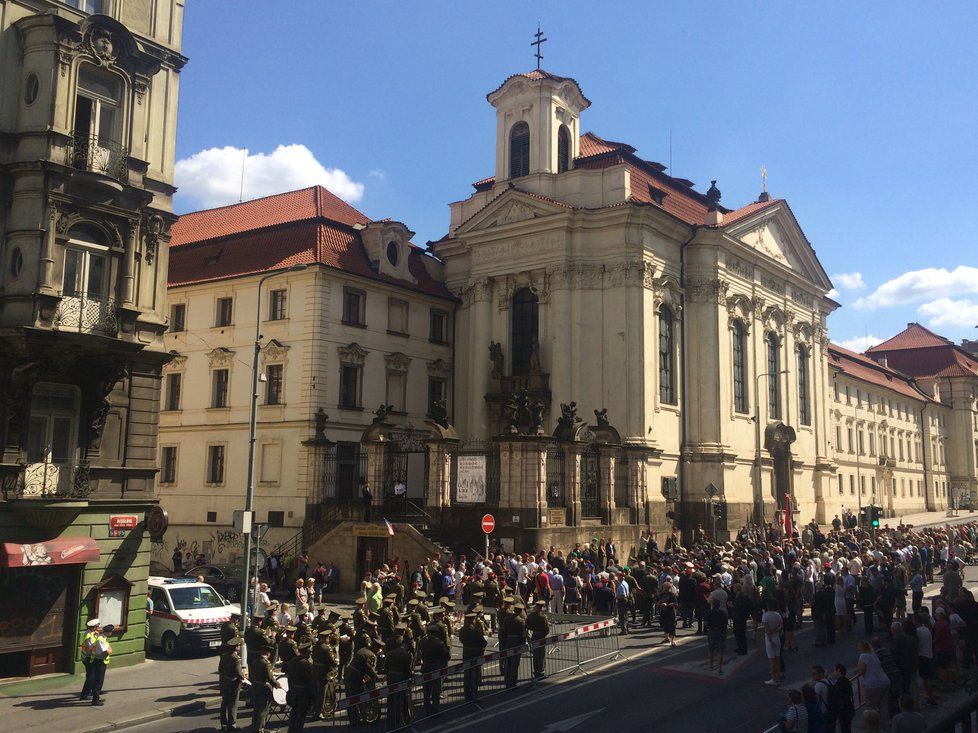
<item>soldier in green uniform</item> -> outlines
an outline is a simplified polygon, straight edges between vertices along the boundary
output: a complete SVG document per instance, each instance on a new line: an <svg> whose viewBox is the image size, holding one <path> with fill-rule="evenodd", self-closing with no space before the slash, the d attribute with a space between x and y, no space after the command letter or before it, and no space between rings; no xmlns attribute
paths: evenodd
<svg viewBox="0 0 978 733"><path fill-rule="evenodd" d="M505 635L506 623L509 617L513 613L512 606L515 599L511 596L507 595L501 599L501 604L496 613L495 618L495 630L497 634L498 644L498 649L503 649L505 644Z"/></svg>
<svg viewBox="0 0 978 733"><path fill-rule="evenodd" d="M249 663L249 678L251 683L253 716L252 721L252 732L257 733L264 733L272 700L272 690L280 686L274 677L270 657L274 650L274 646L266 645L259 648L259 653L253 662Z"/></svg>
<svg viewBox="0 0 978 733"><path fill-rule="evenodd" d="M368 641L367 645L360 648L354 653L345 673L345 696L357 695L376 683L377 677L377 657L371 647L369 637L365 637ZM351 726L359 725L361 721L359 705L351 705L348 709L349 722Z"/></svg>
<svg viewBox="0 0 978 733"><path fill-rule="evenodd" d="M409 680L413 677L414 658L406 638L402 636L395 636L396 644L386 653L387 673L386 683L390 685ZM405 690L391 694L388 699L387 720L387 727L389 731L408 725L412 718L411 713L410 688Z"/></svg>
<svg viewBox="0 0 978 733"><path fill-rule="evenodd" d="M500 606L501 594L499 584L494 575L490 572L489 576L483 584L483 590L485 594L483 600L483 604L490 614L491 629L494 634L497 630L497 619L495 611Z"/></svg>
<svg viewBox="0 0 978 733"><path fill-rule="evenodd" d="M277 649L278 653L278 657L282 664L283 669L293 659L298 655L298 646L293 637L298 628L293 626L287 626L279 633Z"/></svg>
<svg viewBox="0 0 978 733"><path fill-rule="evenodd" d="M426 633L434 634L443 640L447 647L450 645L448 631L444 621L444 611L443 607L439 606L431 609L431 619L426 626Z"/></svg>
<svg viewBox="0 0 978 733"><path fill-rule="evenodd" d="M379 612L377 620L377 628L380 639L386 644L388 639L392 634L394 628L398 622L396 611L394 610L393 605L396 600L396 595L392 593L384 598L382 607Z"/></svg>
<svg viewBox="0 0 978 733"><path fill-rule="evenodd" d="M285 670L288 681L288 688L286 700L290 708L288 733L301 733L304 728L305 722L315 694L315 684L312 664L310 660L311 642L305 642L297 646L296 655L285 666Z"/></svg>
<svg viewBox="0 0 978 733"><path fill-rule="evenodd" d="M430 608L427 604L427 593L419 590L415 592L415 597L417 597L419 601L419 605L417 609L422 621L427 625L431 619Z"/></svg>
<svg viewBox="0 0 978 733"><path fill-rule="evenodd" d="M471 612L477 606L481 606L484 600L485 592L481 590L482 584L475 580L473 587L478 589L472 591L469 597L469 601L466 607L466 614Z"/></svg>
<svg viewBox="0 0 978 733"><path fill-rule="evenodd" d="M352 616L354 630L358 632L363 629L368 619L368 613L365 605L367 601L363 598L358 598L356 601L356 608L353 613L353 618Z"/></svg>
<svg viewBox="0 0 978 733"><path fill-rule="evenodd" d="M259 657L261 653L261 649L268 644L268 640L265 635L263 627L264 621L258 620L247 627L244 634L244 642L247 647L247 663L249 665Z"/></svg>
<svg viewBox="0 0 978 733"><path fill-rule="evenodd" d="M343 618L337 629L338 638L337 641L339 661L339 668L337 672L337 679L342 681L345 691L345 673L354 653L354 632L347 618Z"/></svg>
<svg viewBox="0 0 978 733"><path fill-rule="evenodd" d="M455 620L454 616L455 608L455 603L447 597L442 597L439 602L440 606L444 609L443 622L447 630L448 638L445 643L450 645L450 641L455 632Z"/></svg>
<svg viewBox="0 0 978 733"><path fill-rule="evenodd" d="M238 651L242 642L240 637L235 636L227 640L224 647L225 651L221 654L218 671L219 675L219 687L221 698L220 714L221 730L226 731L240 730L236 724L239 699L239 692L245 677L242 667L242 661Z"/></svg>
<svg viewBox="0 0 978 733"><path fill-rule="evenodd" d="M220 636L221 642L218 653L222 655L228 652L228 642L232 639L240 637L239 630L240 614L233 614L230 618L221 625L220 630Z"/></svg>
<svg viewBox="0 0 978 733"><path fill-rule="evenodd" d="M526 618L525 626L530 635L530 642L545 639L550 633L550 624L544 612L547 602L543 600L538 600ZM546 655L546 648L543 644L532 649L533 669L533 674L536 679L544 676Z"/></svg>
<svg viewBox="0 0 978 733"><path fill-rule="evenodd" d="M450 660L450 651L448 646L440 635L429 628L428 633L419 641L419 650L421 657L421 674L441 669L447 666ZM424 706L425 716L438 715L441 695L442 682L439 677L423 683Z"/></svg>
<svg viewBox="0 0 978 733"><path fill-rule="evenodd" d="M514 601L512 612L506 616L505 627L502 631L504 639L502 649L520 649L526 642L526 628L523 601ZM506 689L513 689L518 685L519 669L522 652L518 651L504 661Z"/></svg>
<svg viewBox="0 0 978 733"><path fill-rule="evenodd" d="M325 614L326 610L326 605L318 605L316 608L317 615L312 621L310 625L311 631L311 635L315 637L317 642L319 633L328 626L328 620Z"/></svg>
<svg viewBox="0 0 978 733"><path fill-rule="evenodd" d="M314 712L319 719L326 719L335 708L336 692L336 678L339 665L333 642L336 632L330 628L325 628L319 632L317 642L313 647L311 653L314 680L316 684L316 695L314 703Z"/></svg>
<svg viewBox="0 0 978 733"><path fill-rule="evenodd" d="M462 645L462 661L479 658L483 655L488 644L487 631L479 613L473 611L466 614L465 622L459 633L459 640ZM476 702L482 679L482 666L474 666L464 672L464 691L466 702Z"/></svg>

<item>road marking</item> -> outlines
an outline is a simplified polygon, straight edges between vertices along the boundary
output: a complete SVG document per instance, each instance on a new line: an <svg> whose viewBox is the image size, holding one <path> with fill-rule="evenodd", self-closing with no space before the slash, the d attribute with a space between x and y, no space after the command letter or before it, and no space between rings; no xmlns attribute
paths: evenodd
<svg viewBox="0 0 978 733"><path fill-rule="evenodd" d="M590 718L604 711L605 707L600 709L594 710L557 722L549 724L542 729L541 733L565 733L571 730Z"/></svg>

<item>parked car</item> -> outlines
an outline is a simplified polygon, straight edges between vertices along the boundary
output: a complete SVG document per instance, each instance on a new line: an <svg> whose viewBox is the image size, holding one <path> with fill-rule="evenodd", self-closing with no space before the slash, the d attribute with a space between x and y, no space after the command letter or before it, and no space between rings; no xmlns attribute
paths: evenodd
<svg viewBox="0 0 978 733"><path fill-rule="evenodd" d="M241 597L241 581L242 569L231 566L216 564L197 565L184 573L182 577L193 578L203 576L203 582L211 586L226 599L237 603Z"/></svg>

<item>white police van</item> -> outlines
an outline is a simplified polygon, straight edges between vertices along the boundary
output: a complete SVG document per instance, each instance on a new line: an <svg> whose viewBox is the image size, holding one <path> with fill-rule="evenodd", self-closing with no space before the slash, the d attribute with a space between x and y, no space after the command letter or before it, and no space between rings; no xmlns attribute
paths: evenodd
<svg viewBox="0 0 978 733"><path fill-rule="evenodd" d="M148 613L148 641L151 647L159 647L167 657L171 657L184 650L217 650L220 645L220 626L240 611L238 606L221 597L214 588L193 578L169 578L152 576L148 578L149 596L153 610Z"/></svg>

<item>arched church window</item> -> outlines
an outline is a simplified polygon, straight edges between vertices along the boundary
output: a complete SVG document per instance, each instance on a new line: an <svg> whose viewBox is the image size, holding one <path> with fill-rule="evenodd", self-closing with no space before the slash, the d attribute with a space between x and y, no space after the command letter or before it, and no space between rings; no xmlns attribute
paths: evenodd
<svg viewBox="0 0 978 733"><path fill-rule="evenodd" d="M811 425L811 411L809 393L809 354L807 349L803 346L799 346L797 352L797 382L799 397L799 420L802 425Z"/></svg>
<svg viewBox="0 0 978 733"><path fill-rule="evenodd" d="M511 320L512 375L524 375L529 374L534 350L538 337L539 315L539 303L538 296L527 286L516 291L512 299Z"/></svg>
<svg viewBox="0 0 978 733"><path fill-rule="evenodd" d="M571 153L570 136L568 129L565 125L561 125L558 131L557 172L561 173L570 169L570 157Z"/></svg>
<svg viewBox="0 0 978 733"><path fill-rule="evenodd" d="M530 132L529 125L522 121L516 123L512 128L510 134L510 178L517 178L529 174L530 144Z"/></svg>
<svg viewBox="0 0 978 733"><path fill-rule="evenodd" d="M746 330L742 322L738 320L733 323L732 336L733 370L734 407L736 412L745 414L749 411L747 382L746 341Z"/></svg>
<svg viewBox="0 0 978 733"><path fill-rule="evenodd" d="M767 352L768 390L768 404L769 419L781 419L781 396L780 377L778 373L781 369L780 364L780 346L777 337L774 333L768 333L765 339Z"/></svg>
<svg viewBox="0 0 978 733"><path fill-rule="evenodd" d="M660 402L667 404L676 404L674 342L674 334L673 313L668 307L663 305L659 310L659 380Z"/></svg>

